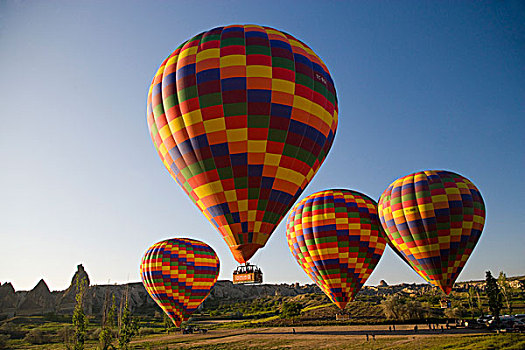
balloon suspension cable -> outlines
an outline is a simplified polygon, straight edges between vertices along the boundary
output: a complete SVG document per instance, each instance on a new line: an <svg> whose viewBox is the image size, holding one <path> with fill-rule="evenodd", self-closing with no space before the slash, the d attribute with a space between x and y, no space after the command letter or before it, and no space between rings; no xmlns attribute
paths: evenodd
<svg viewBox="0 0 525 350"><path fill-rule="evenodd" d="M257 252L255 260L256 260L255 265L258 266L259 266L259 262L261 257L264 252L264 249L259 249Z"/></svg>

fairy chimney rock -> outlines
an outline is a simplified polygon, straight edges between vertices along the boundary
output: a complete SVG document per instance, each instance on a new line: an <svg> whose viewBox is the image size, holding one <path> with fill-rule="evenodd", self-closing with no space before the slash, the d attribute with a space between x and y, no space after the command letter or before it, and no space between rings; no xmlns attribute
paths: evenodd
<svg viewBox="0 0 525 350"><path fill-rule="evenodd" d="M84 280L86 289L89 287L90 283L89 277L82 264L79 264L75 273L71 281L71 285L64 291L64 293L58 302L56 307L58 313L63 314L71 314L73 311L76 303L76 299L77 289Z"/></svg>
<svg viewBox="0 0 525 350"><path fill-rule="evenodd" d="M71 282L70 288L72 287L76 289L77 284L78 284L84 280L85 280L86 284L86 287L90 285L90 282L89 277L82 264L78 264L80 265L77 265L77 270L74 275Z"/></svg>

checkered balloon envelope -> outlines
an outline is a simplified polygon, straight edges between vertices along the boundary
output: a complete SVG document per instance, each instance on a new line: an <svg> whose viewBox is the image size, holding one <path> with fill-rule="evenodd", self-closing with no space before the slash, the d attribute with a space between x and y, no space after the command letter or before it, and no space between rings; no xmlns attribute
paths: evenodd
<svg viewBox="0 0 525 350"><path fill-rule="evenodd" d="M388 243L400 257L428 282L438 287L447 295L451 292L453 285L466 263L481 235L485 220L485 206L479 191L471 181L462 176L452 172L427 170L414 173L397 179L381 195L378 209L380 218Z"/></svg>
<svg viewBox="0 0 525 350"><path fill-rule="evenodd" d="M377 203L367 196L356 191L341 189L316 192L308 196L295 205L288 216L286 237L291 252L298 263L307 274L340 309L344 309L347 303L352 300L364 284L378 263L385 248L386 243L377 212Z"/></svg>
<svg viewBox="0 0 525 350"><path fill-rule="evenodd" d="M218 278L220 265L219 259L213 249L203 242L187 238L173 238L156 243L149 248L143 256L140 268L141 278L148 293L170 318L178 328L184 320L185 322L210 293Z"/></svg>
<svg viewBox="0 0 525 350"><path fill-rule="evenodd" d="M319 169L332 145L337 125L337 98L333 81L324 63L308 46L289 34L267 27L255 25L231 25L206 31L185 42L166 58L155 75L148 94L147 120L153 142L163 163L172 176L223 237L238 263L246 263L259 248L263 247L273 231Z"/></svg>

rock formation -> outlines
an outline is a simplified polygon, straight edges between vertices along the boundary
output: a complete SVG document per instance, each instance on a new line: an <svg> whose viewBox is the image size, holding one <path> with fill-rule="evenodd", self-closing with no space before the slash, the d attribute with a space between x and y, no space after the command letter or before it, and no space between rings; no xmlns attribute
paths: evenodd
<svg viewBox="0 0 525 350"><path fill-rule="evenodd" d="M72 278L70 286L65 290L57 302L56 309L56 313L63 314L72 314L76 303L76 299L75 299L77 292L80 287L81 283L85 283L85 289L88 294L90 282L89 277L82 264L77 265L77 270ZM85 298L85 304L89 306L89 298Z"/></svg>
<svg viewBox="0 0 525 350"><path fill-rule="evenodd" d="M153 315L161 310L149 295L141 283L130 283L123 285L90 285L89 277L82 265L78 265L69 287L63 291L51 292L42 279L30 292L20 291L16 292L10 283L6 283L0 286L0 316L9 317L16 315L39 315L51 313L62 314L72 314L76 303L77 286L82 280L86 281L86 287L84 299L84 310L89 315L101 315L104 308L105 303L111 303L114 295L117 308L123 303L127 294L129 308L136 314ZM207 300L220 300L226 302L232 302L240 300L250 300L260 297L277 295L282 296L294 296L309 293L320 293L319 287L313 285L285 284L273 285L269 284L255 285L233 285L232 281L222 280L217 282Z"/></svg>
<svg viewBox="0 0 525 350"><path fill-rule="evenodd" d="M0 313L4 313L11 316L16 312L17 305L18 303L18 299L15 293L15 291L11 283L5 283L0 286Z"/></svg>
<svg viewBox="0 0 525 350"><path fill-rule="evenodd" d="M5 317L12 317L18 315L72 314L76 303L76 296L79 285L82 281L85 281L84 309L88 315L101 315L105 302L111 302L113 294L115 297L118 308L127 293L130 308L139 310L143 313L153 314L158 309L155 303L149 296L141 283L132 283L125 285L101 285L89 286L90 282L89 277L82 265L78 265L69 287L64 291L51 292L46 284L44 280L40 280L36 286L30 291L20 291L16 292L10 283L5 283L0 286L0 316Z"/></svg>
<svg viewBox="0 0 525 350"><path fill-rule="evenodd" d="M66 290L51 292L45 282L41 279L31 291L15 291L10 283L0 284L0 317L11 317L17 315L39 315L51 313L60 314L72 314L76 303L77 282L86 281L86 286L84 300L84 309L88 315L101 315L105 305L111 303L113 295L118 309L127 295L129 307L135 315L153 315L157 313L163 313L147 292L141 282L119 285L90 285L89 277L82 265L78 265L70 285ZM303 294L322 293L316 285L283 284L235 285L229 280L220 280L215 285L206 301L226 303L249 300L262 297L273 296L297 296ZM386 295L399 293L409 295L419 295L432 292L436 288L428 284L403 284L388 286L387 282L381 281L379 287L364 286L359 293L366 295ZM458 290L467 288L464 284L472 285L476 283L483 285L484 281L473 281L466 283L457 283ZM525 279L522 277L515 277L514 279Z"/></svg>
<svg viewBox="0 0 525 350"><path fill-rule="evenodd" d="M226 301L230 300L249 300L266 296L295 296L300 294L315 293L321 293L321 290L316 285L312 284L302 286L298 284L291 285L287 284L283 284L275 285L271 284L249 285L234 285L230 280L221 280L218 281L208 297L210 300L219 299Z"/></svg>
<svg viewBox="0 0 525 350"><path fill-rule="evenodd" d="M55 298L52 294L47 285L43 279L41 279L34 288L22 297L19 302L16 309L16 315L34 315L36 314L43 315L47 313L54 312L54 304Z"/></svg>

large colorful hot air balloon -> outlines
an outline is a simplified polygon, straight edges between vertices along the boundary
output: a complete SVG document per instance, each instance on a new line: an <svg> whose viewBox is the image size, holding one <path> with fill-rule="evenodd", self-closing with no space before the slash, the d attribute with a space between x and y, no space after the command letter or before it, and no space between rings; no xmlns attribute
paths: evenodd
<svg viewBox="0 0 525 350"><path fill-rule="evenodd" d="M144 285L149 294L171 319L178 328L183 321L187 320L208 295L216 282L219 274L219 260L213 249L204 243L193 239L183 238L173 238L156 243L147 250L142 260L140 268L141 277Z"/></svg>
<svg viewBox="0 0 525 350"><path fill-rule="evenodd" d="M447 171L433 171L429 170L411 174L396 180L381 195L378 208L380 218L389 243L410 266L427 281L443 290L448 295L451 291L453 285L480 237L485 219L485 206L480 193L473 183L460 175Z"/></svg>
<svg viewBox="0 0 525 350"><path fill-rule="evenodd" d="M377 264L386 246L377 212L377 205L374 200L365 195L355 191L342 189L321 191L308 196L298 203L291 211L288 217L286 234L289 247L293 255L299 264L310 277L339 308L344 309L347 303L352 300L368 278Z"/></svg>
<svg viewBox="0 0 525 350"><path fill-rule="evenodd" d="M148 95L147 116L151 137L166 168L192 200L221 234L239 263L246 263L259 248L263 247L275 228L321 166L332 144L337 124L337 100L334 84L326 66L308 46L290 35L271 28L254 25L231 25L210 30L194 37L181 45L162 63L153 80Z"/></svg>

